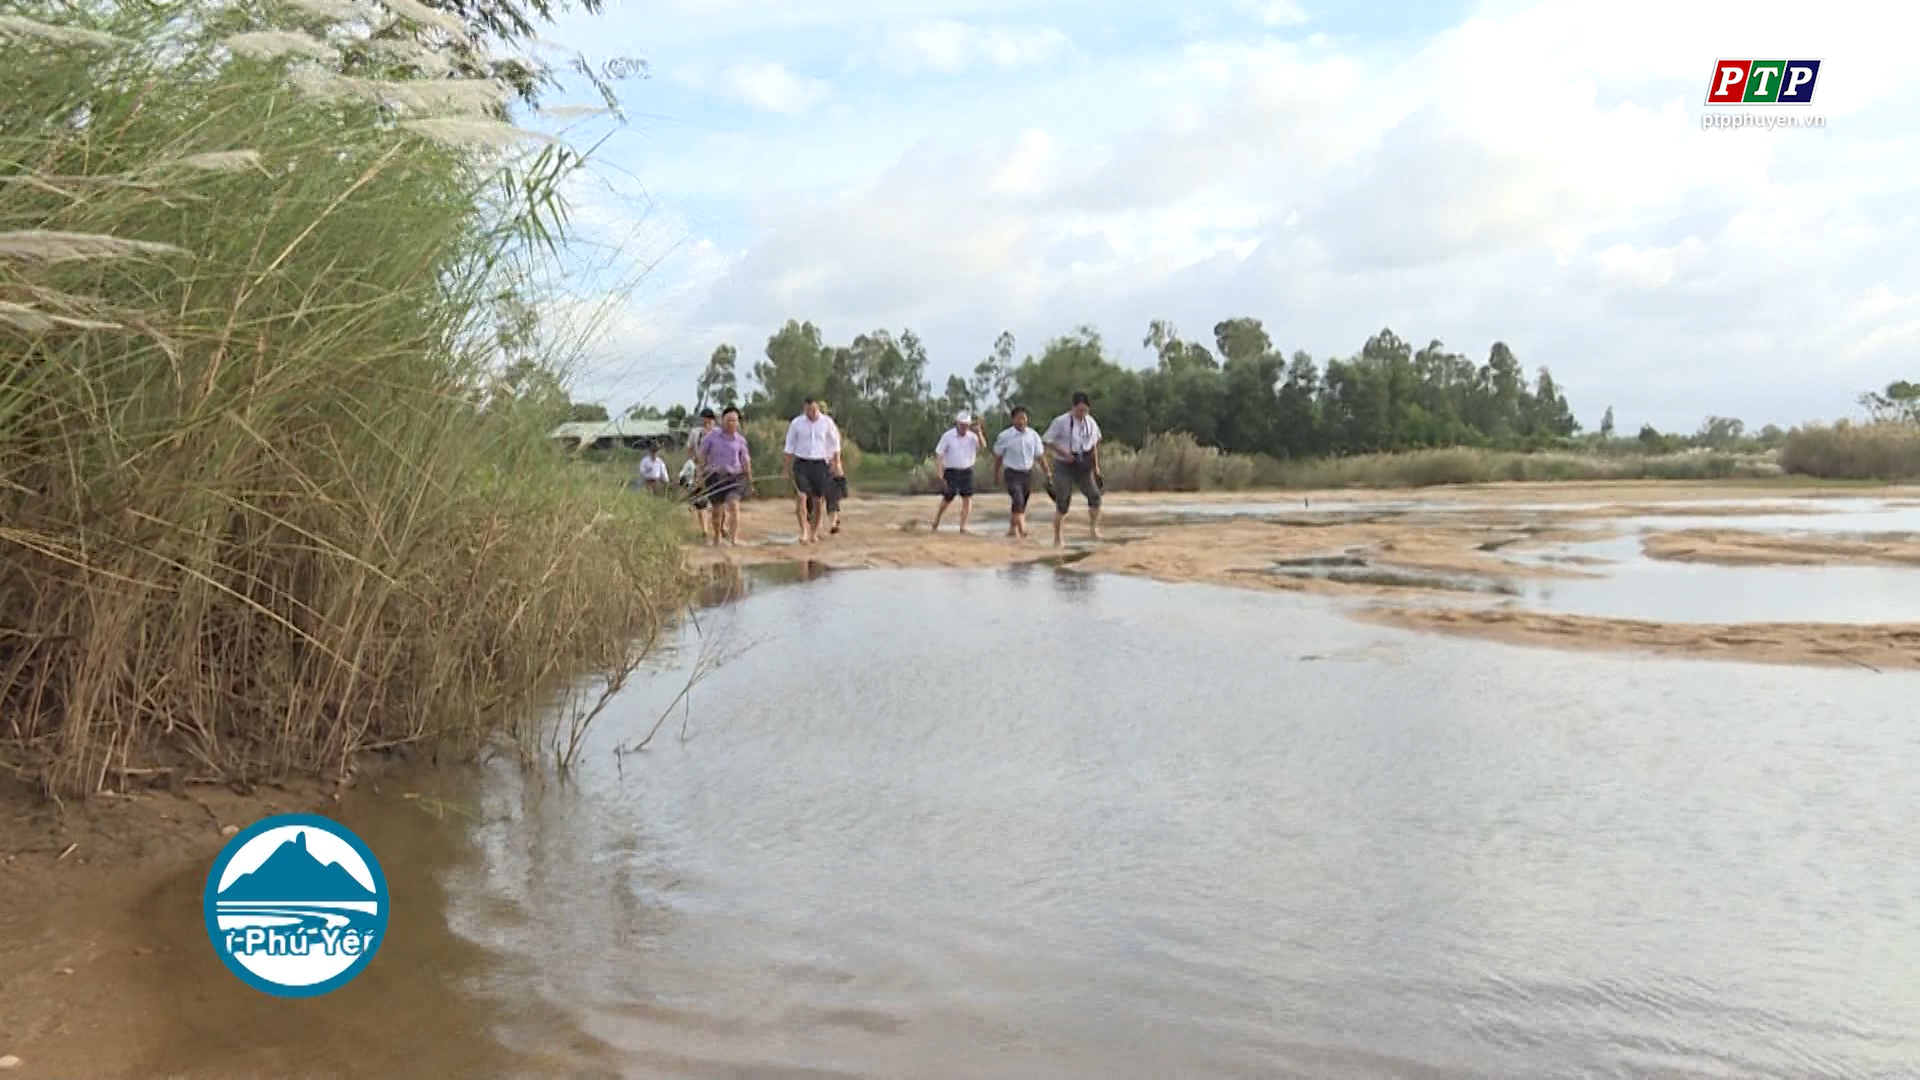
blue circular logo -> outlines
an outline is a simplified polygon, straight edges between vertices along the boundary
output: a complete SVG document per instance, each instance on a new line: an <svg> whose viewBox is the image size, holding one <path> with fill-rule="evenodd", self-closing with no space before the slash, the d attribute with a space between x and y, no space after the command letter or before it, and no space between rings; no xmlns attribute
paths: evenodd
<svg viewBox="0 0 1920 1080"><path fill-rule="evenodd" d="M345 985L366 969L384 937L389 915L387 882L370 848L354 833L332 820L317 815L289 814L265 818L228 840L208 875L204 896L204 920L215 951L230 970L251 987L274 996L292 998L317 997Z"/></svg>

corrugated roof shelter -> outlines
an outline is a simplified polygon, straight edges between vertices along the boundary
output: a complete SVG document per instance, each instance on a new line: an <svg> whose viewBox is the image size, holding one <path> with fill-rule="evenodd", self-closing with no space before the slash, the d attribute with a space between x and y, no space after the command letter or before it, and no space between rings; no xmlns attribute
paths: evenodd
<svg viewBox="0 0 1920 1080"><path fill-rule="evenodd" d="M670 446L675 440L674 426L668 420L622 418L606 421L569 422L559 425L548 434L550 438L571 444L570 448L610 449L619 446L640 450L652 442Z"/></svg>

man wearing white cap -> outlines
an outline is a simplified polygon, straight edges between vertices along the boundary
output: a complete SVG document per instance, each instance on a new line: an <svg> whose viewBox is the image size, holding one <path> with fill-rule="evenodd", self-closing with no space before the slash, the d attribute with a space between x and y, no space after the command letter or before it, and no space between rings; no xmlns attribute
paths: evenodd
<svg viewBox="0 0 1920 1080"><path fill-rule="evenodd" d="M978 453L985 445L984 438L973 426L969 412L961 411L955 417L953 426L944 432L933 452L943 471L942 501L930 528L937 532L946 509L957 496L961 501L959 532L968 533L972 497L974 493L974 468Z"/></svg>

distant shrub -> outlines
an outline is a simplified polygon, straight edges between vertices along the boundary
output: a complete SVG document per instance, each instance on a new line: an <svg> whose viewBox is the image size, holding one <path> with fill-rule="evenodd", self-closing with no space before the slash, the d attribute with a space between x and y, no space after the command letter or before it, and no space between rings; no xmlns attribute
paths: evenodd
<svg viewBox="0 0 1920 1080"><path fill-rule="evenodd" d="M1296 489L1377 488L1411 488L1504 482L1542 482L1596 480L1708 480L1780 475L1780 468L1762 455L1742 455L1704 451L1662 455L1604 457L1566 452L1527 453L1466 448L1440 449L1287 462L1260 462L1256 483Z"/></svg>
<svg viewBox="0 0 1920 1080"><path fill-rule="evenodd" d="M1844 421L1832 426L1811 425L1789 431L1780 452L1780 466L1786 473L1835 480L1907 480L1920 478L1920 426L1903 423L1871 423L1859 426Z"/></svg>

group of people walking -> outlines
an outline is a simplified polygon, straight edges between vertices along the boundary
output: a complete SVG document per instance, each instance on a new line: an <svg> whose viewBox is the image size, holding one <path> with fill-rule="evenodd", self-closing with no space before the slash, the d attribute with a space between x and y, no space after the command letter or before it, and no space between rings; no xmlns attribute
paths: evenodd
<svg viewBox="0 0 1920 1080"><path fill-rule="evenodd" d="M1011 411L1011 426L1000 432L992 444L994 486L1003 487L1009 498L1010 520L1007 536L1028 537L1027 510L1034 488L1034 472L1039 471L1056 508L1053 527L1055 547L1064 545L1064 522L1071 509L1074 491L1078 489L1087 503L1092 537L1098 539L1103 487L1098 451L1102 436L1086 393L1075 393L1070 410L1056 417L1042 434L1030 426L1028 408L1017 404ZM968 533L978 454L988 446L985 434L968 412L958 412L951 427L943 433L933 453L942 470L941 504L930 527L937 532L947 510L956 499L960 502L959 532Z"/></svg>
<svg viewBox="0 0 1920 1080"><path fill-rule="evenodd" d="M1038 470L1055 505L1054 544L1062 547L1064 523L1077 488L1088 506L1092 537L1098 540L1103 483L1098 454L1102 435L1086 393L1074 393L1070 409L1053 420L1042 434L1030 426L1025 405L1012 408L1010 425L992 441L993 483L1007 492L1010 508L1009 536L1027 537L1027 508L1034 489L1034 473ZM728 406L717 417L711 408L701 410L701 429L690 436L679 479L708 543L737 545L739 502L751 492L753 462L737 408ZM822 528L837 535L848 487L843 456L843 433L815 398L808 398L788 428L783 449L782 475L793 484L801 544L818 543ZM968 533L979 453L989 448L984 429L964 410L941 436L932 455L942 470L941 502L930 527L936 532L952 502L960 500L959 532ZM661 494L667 488L667 470L656 449L642 463L641 478L648 490Z"/></svg>

